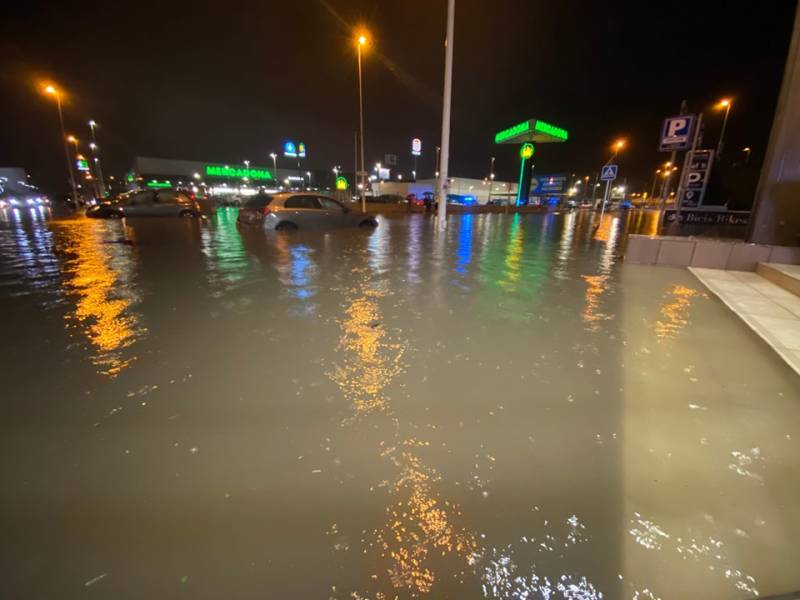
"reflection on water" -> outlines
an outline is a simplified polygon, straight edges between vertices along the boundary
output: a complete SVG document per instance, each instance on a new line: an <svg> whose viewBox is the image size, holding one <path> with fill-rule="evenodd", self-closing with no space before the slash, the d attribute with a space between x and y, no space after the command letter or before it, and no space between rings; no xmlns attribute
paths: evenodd
<svg viewBox="0 0 800 600"><path fill-rule="evenodd" d="M375 546L379 549L381 558L388 560L387 572L392 587L396 590L407 590L413 597L430 592L437 578L433 565L435 558L451 554L459 557L465 569L478 546L475 535L455 524L463 515L458 506L442 498L434 489L442 477L413 453L415 447L427 447L430 443L406 438L399 447L392 447L385 450L383 456L388 457L399 471L396 479L391 482L391 493L399 499L386 509L386 522L382 529L375 531Z"/></svg>
<svg viewBox="0 0 800 600"><path fill-rule="evenodd" d="M318 274L318 268L313 258L314 249L302 243L291 240L289 236L278 235L273 242L277 251L275 265L286 294L299 301L292 312L298 315L305 315L312 314L316 307L313 300L317 293L316 279Z"/></svg>
<svg viewBox="0 0 800 600"><path fill-rule="evenodd" d="M384 218L376 231L268 233L236 229L234 210L223 209L204 224L142 221L129 231L122 222L22 220L0 224L0 291L13 310L33 305L48 312L13 332L47 342L27 352L51 368L35 385L8 368L0 501L14 517L0 545L5 562L0 597L56 597L67 588L106 597L285 597L389 600L410 597L552 600L738 598L798 589L798 491L792 474L800 468L800 383L746 328L738 327L720 303L700 301L702 288L688 271L619 266L626 231L652 228L652 214L579 211L545 215L453 215L443 233L426 214ZM73 377L76 355L112 377ZM81 344L64 343L62 313ZM48 578L34 577L29 567L47 560ZM32 411L25 395L33 388L44 397ZM15 335L9 357L29 338ZM58 398L82 398L79 407Z"/></svg>
<svg viewBox="0 0 800 600"><path fill-rule="evenodd" d="M609 275L582 275L583 280L586 282L587 286L585 294L585 305L582 314L583 321L587 325L587 329L591 331L599 331L599 321L607 320L613 318L599 310L601 296L607 289Z"/></svg>
<svg viewBox="0 0 800 600"><path fill-rule="evenodd" d="M506 248L505 267L503 278L499 283L502 288L507 292L513 292L517 290L517 284L520 278L521 272L521 259L524 247L524 230L521 225L521 215L515 214L511 224L509 238Z"/></svg>
<svg viewBox="0 0 800 600"><path fill-rule="evenodd" d="M657 337L661 339L672 339L688 324L691 305L691 299L697 297L707 297L706 294L685 286L679 285L675 285L669 291L665 301L660 307L661 317L656 323L655 328Z"/></svg>
<svg viewBox="0 0 800 600"><path fill-rule="evenodd" d="M133 281L134 271L133 249L129 245L111 237L105 223L84 219L78 219L59 224L55 228L56 244L60 253L65 257L62 271L65 291L75 299L75 310L67 314L67 327L79 329L95 349L91 360L103 374L114 377L132 364L136 357L127 351L146 331L139 323L139 315L132 309L139 300Z"/></svg>
<svg viewBox="0 0 800 600"><path fill-rule="evenodd" d="M473 215L468 214L462 216L459 224L458 245L456 252L456 272L463 275L467 273L467 268L472 258L473 222Z"/></svg>
<svg viewBox="0 0 800 600"><path fill-rule="evenodd" d="M249 267L249 258L246 252L236 224L238 210L231 208L219 208L213 216L209 227L204 227L201 232L201 245L203 253L208 258L208 268L209 278L213 286L227 289L246 277Z"/></svg>
<svg viewBox="0 0 800 600"><path fill-rule="evenodd" d="M339 387L347 401L351 404L354 418L362 418L376 411L385 411L388 405L384 390L403 370L402 359L405 349L402 343L390 340L378 304L378 299L386 296L386 291L376 289L368 284L363 284L355 290L354 296L347 299L346 317L341 323L341 335L338 348L343 354L334 371L328 374Z"/></svg>

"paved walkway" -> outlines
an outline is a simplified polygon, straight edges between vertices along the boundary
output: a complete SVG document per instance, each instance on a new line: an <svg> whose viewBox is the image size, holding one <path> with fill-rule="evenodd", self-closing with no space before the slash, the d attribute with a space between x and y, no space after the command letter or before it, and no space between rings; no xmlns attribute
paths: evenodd
<svg viewBox="0 0 800 600"><path fill-rule="evenodd" d="M753 272L734 271L689 267L690 271L699 279L777 352L796 372L800 375L800 297L793 294Z"/></svg>

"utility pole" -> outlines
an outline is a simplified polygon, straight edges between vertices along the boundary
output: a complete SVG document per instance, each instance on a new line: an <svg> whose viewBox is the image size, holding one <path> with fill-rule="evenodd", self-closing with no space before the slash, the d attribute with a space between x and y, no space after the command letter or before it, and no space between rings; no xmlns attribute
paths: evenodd
<svg viewBox="0 0 800 600"><path fill-rule="evenodd" d="M455 0L448 0L447 23L444 85L441 139L441 160L437 189L439 198L438 211L438 222L440 230L444 230L446 226L446 217L449 157L451 100L452 94L452 79L453 57Z"/></svg>

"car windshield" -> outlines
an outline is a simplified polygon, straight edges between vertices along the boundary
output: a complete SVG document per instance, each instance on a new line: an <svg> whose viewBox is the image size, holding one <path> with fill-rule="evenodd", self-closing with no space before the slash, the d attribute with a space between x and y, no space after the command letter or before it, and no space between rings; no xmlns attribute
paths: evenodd
<svg viewBox="0 0 800 600"><path fill-rule="evenodd" d="M251 197L244 203L244 208L257 210L262 209L270 204L273 198L272 196L265 194L258 194Z"/></svg>

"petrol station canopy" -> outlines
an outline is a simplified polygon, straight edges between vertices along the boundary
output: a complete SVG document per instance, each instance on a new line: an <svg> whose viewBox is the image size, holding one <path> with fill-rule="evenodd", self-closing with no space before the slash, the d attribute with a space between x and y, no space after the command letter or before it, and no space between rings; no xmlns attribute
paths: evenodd
<svg viewBox="0 0 800 600"><path fill-rule="evenodd" d="M521 144L527 142L550 143L567 141L569 135L567 130L537 119L529 119L496 133L495 138L495 144Z"/></svg>

